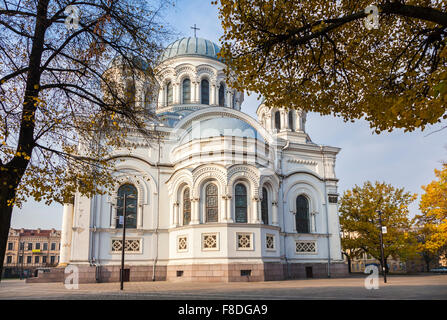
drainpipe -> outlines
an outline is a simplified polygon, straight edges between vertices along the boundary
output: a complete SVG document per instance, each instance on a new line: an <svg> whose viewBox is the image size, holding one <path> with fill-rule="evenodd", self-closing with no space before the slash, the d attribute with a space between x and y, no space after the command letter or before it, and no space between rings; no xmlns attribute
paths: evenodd
<svg viewBox="0 0 447 320"><path fill-rule="evenodd" d="M326 182L325 161L325 157L322 144L321 146L320 144L320 150L322 154L323 164L323 172L324 186L325 204L326 222L327 232L327 236L328 256L328 267L327 265L328 278L332 277L331 276L330 265L331 261L330 244L329 223L328 210L328 204L329 206L327 191Z"/></svg>
<svg viewBox="0 0 447 320"><path fill-rule="evenodd" d="M284 212L284 203L283 198L284 200L284 195L283 193L284 191L283 186L284 182L283 178L280 182L281 195L280 202L281 200L282 212L282 229L284 233L286 233L284 222L285 213ZM283 243L284 252L284 256L286 264L287 270L287 279L291 278L290 277L290 271L289 264L287 259L286 244L286 236L285 234ZM283 176L283 158L284 160L283 154L284 150L288 148L290 143L287 139L286 144L282 149L281 152L281 176Z"/></svg>
<svg viewBox="0 0 447 320"><path fill-rule="evenodd" d="M158 239L159 219L159 213L160 187L160 171L159 167L160 159L160 136L158 133L158 160L156 164L157 172L157 203L156 224L156 228L154 233L155 235L156 243L156 247L154 259L153 264L153 272L152 281L155 281L155 272L156 264L158 257Z"/></svg>

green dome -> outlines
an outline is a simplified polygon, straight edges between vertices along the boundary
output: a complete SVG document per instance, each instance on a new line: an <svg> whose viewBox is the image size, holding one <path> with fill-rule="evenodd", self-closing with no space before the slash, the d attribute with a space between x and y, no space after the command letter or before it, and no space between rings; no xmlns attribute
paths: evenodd
<svg viewBox="0 0 447 320"><path fill-rule="evenodd" d="M171 58L182 56L202 56L218 60L221 60L217 57L217 53L220 51L220 47L214 43L208 40L202 38L192 37L186 37L176 41L169 45L167 47L163 52L159 58L159 62L162 62Z"/></svg>

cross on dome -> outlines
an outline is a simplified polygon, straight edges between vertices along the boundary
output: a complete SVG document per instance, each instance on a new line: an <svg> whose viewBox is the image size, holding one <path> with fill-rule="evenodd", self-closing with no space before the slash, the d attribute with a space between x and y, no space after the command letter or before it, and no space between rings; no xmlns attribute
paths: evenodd
<svg viewBox="0 0 447 320"><path fill-rule="evenodd" d="M192 29L194 29L194 35L195 39L197 36L196 35L196 31L201 29L199 28L198 27L197 29L196 24L194 24L194 27L189 27Z"/></svg>

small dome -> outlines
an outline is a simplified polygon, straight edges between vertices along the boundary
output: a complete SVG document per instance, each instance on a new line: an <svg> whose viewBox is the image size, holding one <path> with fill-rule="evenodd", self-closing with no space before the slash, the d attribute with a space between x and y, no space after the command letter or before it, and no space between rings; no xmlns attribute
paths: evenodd
<svg viewBox="0 0 447 320"><path fill-rule="evenodd" d="M135 67L143 71L147 71L149 69L149 65L148 62L141 58L130 54L126 54L126 57L125 57L121 55L116 55L113 59L109 65L109 68L112 68L120 66L128 66Z"/></svg>
<svg viewBox="0 0 447 320"><path fill-rule="evenodd" d="M159 61L160 63L168 59L180 56L203 56L218 60L221 60L217 57L217 53L220 51L220 47L216 44L208 40L202 38L192 37L186 37L178 40L167 46L167 47L160 56Z"/></svg>

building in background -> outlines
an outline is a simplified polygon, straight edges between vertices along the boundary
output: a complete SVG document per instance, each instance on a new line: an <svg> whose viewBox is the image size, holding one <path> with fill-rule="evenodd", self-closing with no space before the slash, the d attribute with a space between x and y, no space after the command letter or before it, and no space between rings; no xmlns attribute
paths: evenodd
<svg viewBox="0 0 447 320"><path fill-rule="evenodd" d="M34 276L37 268L54 267L59 263L60 251L60 244L61 232L54 229L49 230L37 229L14 229L10 228L5 256L3 273L2 277L20 277L21 273L25 277Z"/></svg>

